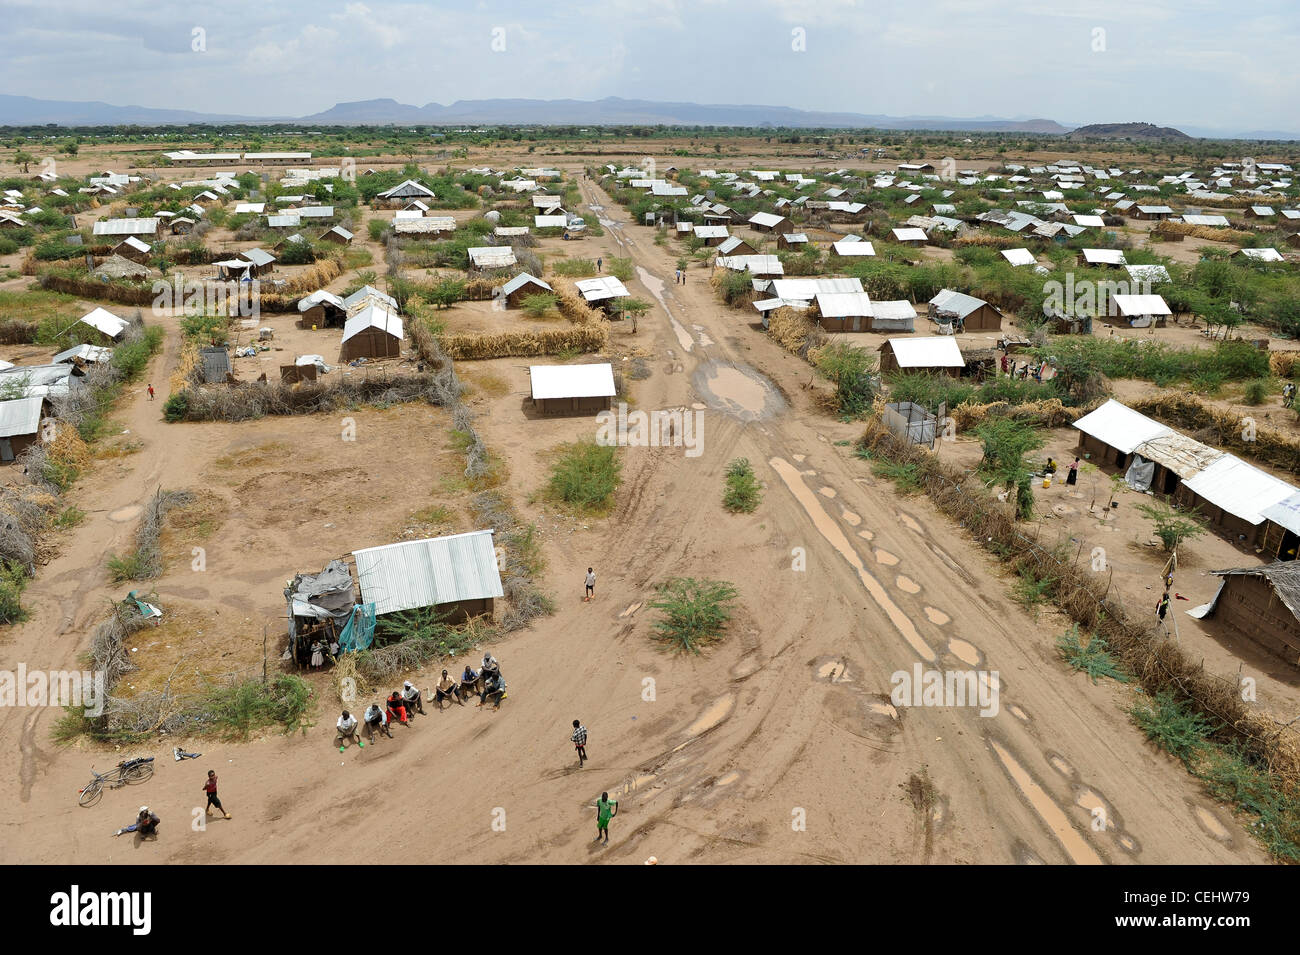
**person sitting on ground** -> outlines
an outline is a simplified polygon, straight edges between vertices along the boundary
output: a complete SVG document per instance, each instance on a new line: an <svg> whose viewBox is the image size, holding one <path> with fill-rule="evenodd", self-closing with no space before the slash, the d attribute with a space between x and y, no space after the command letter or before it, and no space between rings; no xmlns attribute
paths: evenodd
<svg viewBox="0 0 1300 955"><path fill-rule="evenodd" d="M365 727L368 741L373 741L375 731L381 732L391 739L392 735L389 726L389 718L384 709L377 704L371 703L364 714Z"/></svg>
<svg viewBox="0 0 1300 955"><path fill-rule="evenodd" d="M425 714L422 704L422 697L420 691L409 681L405 681L402 690L402 697L406 706L409 715L416 713L423 715Z"/></svg>
<svg viewBox="0 0 1300 955"><path fill-rule="evenodd" d="M506 683L499 673L494 676L488 676L484 678L484 688L480 695L479 707L483 705L490 699L494 701L495 707L499 709L501 701L505 698Z"/></svg>
<svg viewBox="0 0 1300 955"><path fill-rule="evenodd" d="M1058 468L1053 458L1049 456L1043 472L1045 474L1054 474Z"/></svg>
<svg viewBox="0 0 1300 955"><path fill-rule="evenodd" d="M359 724L356 718L345 709L336 723L338 734L335 742L339 747L341 753L346 742L350 740L357 743L359 747L364 747L357 733Z"/></svg>
<svg viewBox="0 0 1300 955"><path fill-rule="evenodd" d="M156 837L158 827L160 823L160 818L146 806L141 806L134 824L119 829L114 835L119 836L128 832L136 832L142 837Z"/></svg>
<svg viewBox="0 0 1300 955"><path fill-rule="evenodd" d="M387 706L387 715L390 720L395 719L404 725L409 723L407 711L405 703L401 695L398 691L394 690L390 695L386 702Z"/></svg>
<svg viewBox="0 0 1300 955"><path fill-rule="evenodd" d="M500 677L501 673L498 661L489 653L485 653L483 658L481 674L485 680L491 677Z"/></svg>
<svg viewBox="0 0 1300 955"><path fill-rule="evenodd" d="M461 676L461 685L460 690L462 697L470 692L474 692L474 688L480 676L471 666L467 664Z"/></svg>
<svg viewBox="0 0 1300 955"><path fill-rule="evenodd" d="M441 711L443 700L453 700L459 704L464 705L463 699L454 680L449 677L448 671L444 669L435 689L435 703Z"/></svg>

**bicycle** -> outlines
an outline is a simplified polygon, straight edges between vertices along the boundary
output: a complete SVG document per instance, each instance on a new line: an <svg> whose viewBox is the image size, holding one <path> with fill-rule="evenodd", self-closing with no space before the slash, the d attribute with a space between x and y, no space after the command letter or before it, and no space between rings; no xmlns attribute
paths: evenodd
<svg viewBox="0 0 1300 955"><path fill-rule="evenodd" d="M153 762L155 757L141 757L120 762L116 769L103 774L98 773L92 768L93 779L80 791L79 806L88 807L98 802L101 797L105 783L114 789L127 785L143 782L152 776L154 771Z"/></svg>

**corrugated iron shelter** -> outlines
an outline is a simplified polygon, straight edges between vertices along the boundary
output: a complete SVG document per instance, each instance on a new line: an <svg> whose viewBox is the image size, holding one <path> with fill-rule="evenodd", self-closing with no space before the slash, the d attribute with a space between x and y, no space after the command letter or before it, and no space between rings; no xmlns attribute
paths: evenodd
<svg viewBox="0 0 1300 955"><path fill-rule="evenodd" d="M78 320L90 326L111 339L116 339L123 333L130 323L101 307L97 307Z"/></svg>
<svg viewBox="0 0 1300 955"><path fill-rule="evenodd" d="M615 298L630 297L630 293L618 278L611 276L603 276L575 281L575 286L586 302L593 303Z"/></svg>
<svg viewBox="0 0 1300 955"><path fill-rule="evenodd" d="M596 363L576 365L534 365L529 368L533 406L538 413L545 415L594 414L610 408L616 392L611 363Z"/></svg>
<svg viewBox="0 0 1300 955"><path fill-rule="evenodd" d="M39 394L0 402L0 463L10 463L27 448L38 441L41 421L48 412L47 399Z"/></svg>
<svg viewBox="0 0 1300 955"><path fill-rule="evenodd" d="M937 322L946 315L956 315L958 330L965 331L1001 331L1002 314L996 307L985 301L967 294L944 288L929 301L929 317Z"/></svg>
<svg viewBox="0 0 1300 955"><path fill-rule="evenodd" d="M944 336L936 336L917 339L888 339L880 347L880 371L884 373L897 370L941 372L953 377L959 377L966 364L955 338Z"/></svg>
<svg viewBox="0 0 1300 955"><path fill-rule="evenodd" d="M96 222L93 226L93 235L100 236L155 236L158 231L160 219L156 217L149 218L128 218L112 219Z"/></svg>
<svg viewBox="0 0 1300 955"><path fill-rule="evenodd" d="M1128 465L1129 457L1139 445L1174 433L1172 429L1112 399L1072 424L1080 433L1078 449L1096 463L1108 464L1124 470Z"/></svg>
<svg viewBox="0 0 1300 955"><path fill-rule="evenodd" d="M205 384L223 384L232 378L232 371L229 354L225 346L203 347L200 352L200 357Z"/></svg>
<svg viewBox="0 0 1300 955"><path fill-rule="evenodd" d="M299 327L308 329L313 328L341 327L345 324L347 316L347 308L342 298L325 290L319 290L299 300L297 306L300 313Z"/></svg>
<svg viewBox="0 0 1300 955"><path fill-rule="evenodd" d="M344 363L359 358L375 359L400 358L404 337L403 321L396 313L376 304L371 304L347 319L344 327L339 360Z"/></svg>
<svg viewBox="0 0 1300 955"><path fill-rule="evenodd" d="M1247 547L1253 546L1261 537L1265 520L1263 511L1285 500L1295 492L1296 488L1232 455L1226 453L1207 466L1198 474L1182 482L1174 498L1177 503L1196 508L1220 533Z"/></svg>
<svg viewBox="0 0 1300 955"><path fill-rule="evenodd" d="M1300 668L1300 565L1293 561L1284 561L1259 566L1211 571L1213 575L1221 578L1220 588L1210 606L1210 613L1236 636L1243 635L1268 652Z"/></svg>
<svg viewBox="0 0 1300 955"><path fill-rule="evenodd" d="M501 295L505 302L507 308L517 308L521 306L524 299L534 295L549 293L553 291L550 285L526 272L522 272L504 284L501 288Z"/></svg>
<svg viewBox="0 0 1300 955"><path fill-rule="evenodd" d="M111 253L141 264L147 264L151 253L151 246L134 236L129 236L112 248Z"/></svg>
<svg viewBox="0 0 1300 955"><path fill-rule="evenodd" d="M503 594L492 530L481 530L457 535L397 543L354 551L357 578L363 603L374 603L376 616L433 606L452 622L494 612L494 600Z"/></svg>

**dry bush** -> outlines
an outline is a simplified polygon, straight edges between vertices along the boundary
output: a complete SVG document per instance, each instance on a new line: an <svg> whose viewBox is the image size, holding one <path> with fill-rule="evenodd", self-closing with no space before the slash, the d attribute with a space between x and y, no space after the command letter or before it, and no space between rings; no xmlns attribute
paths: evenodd
<svg viewBox="0 0 1300 955"><path fill-rule="evenodd" d="M1183 235L1203 239L1238 244L1250 237L1253 233L1229 228L1217 228L1164 221L1159 224L1159 231L1166 233Z"/></svg>
<svg viewBox="0 0 1300 955"><path fill-rule="evenodd" d="M768 334L781 346L792 353L804 358L824 343L826 338L824 331L816 324L806 312L788 307L779 307L768 314Z"/></svg>
<svg viewBox="0 0 1300 955"><path fill-rule="evenodd" d="M403 374L391 371L379 371L360 377L338 377L331 381L304 382L292 385L268 381L241 382L231 385L192 387L185 392L188 398L183 421L242 421L268 416L289 416L328 412L358 404L386 405L421 400L434 404L444 404L447 390L444 378L436 373Z"/></svg>

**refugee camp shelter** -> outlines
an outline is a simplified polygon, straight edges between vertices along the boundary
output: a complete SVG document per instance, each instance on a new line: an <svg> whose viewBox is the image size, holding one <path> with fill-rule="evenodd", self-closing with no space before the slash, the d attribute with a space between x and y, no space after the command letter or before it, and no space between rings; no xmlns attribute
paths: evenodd
<svg viewBox="0 0 1300 955"><path fill-rule="evenodd" d="M526 272L522 272L501 286L501 295L507 308L520 308L525 299L533 295L544 294L553 292L552 287L543 280L537 278Z"/></svg>
<svg viewBox="0 0 1300 955"><path fill-rule="evenodd" d="M575 286L586 302L590 304L605 302L610 299L630 297L630 293L618 278L611 276L602 276L575 281Z"/></svg>
<svg viewBox="0 0 1300 955"><path fill-rule="evenodd" d="M107 362L111 361L113 348L84 343L72 347L57 354L51 359L51 364L66 363L71 364L79 370L89 365Z"/></svg>
<svg viewBox="0 0 1300 955"><path fill-rule="evenodd" d="M1203 616L1211 615L1235 637L1244 636L1266 651L1300 668L1300 565L1292 560L1250 567L1210 571L1221 580L1220 587Z"/></svg>
<svg viewBox="0 0 1300 955"><path fill-rule="evenodd" d="M361 358L372 360L392 358L400 358L404 336L403 319L394 312L379 304L372 303L348 318L344 326L339 361L348 362Z"/></svg>
<svg viewBox="0 0 1300 955"><path fill-rule="evenodd" d="M287 605L289 652L300 667L309 666L312 644L319 641L327 645L338 642L342 651L359 650L369 646L373 633L373 608L361 619L368 620L368 627L349 626L357 615L356 588L348 566L343 560L333 560L318 574L296 574L284 591Z"/></svg>
<svg viewBox="0 0 1300 955"><path fill-rule="evenodd" d="M305 329L335 327L341 327L345 324L347 316L347 308L342 298L325 290L320 290L298 300L297 307L300 314L298 326Z"/></svg>
<svg viewBox="0 0 1300 955"><path fill-rule="evenodd" d="M1166 324L1166 317L1172 314L1170 307L1160 295L1152 294L1113 294L1110 298L1115 308L1109 309L1103 319L1108 324L1122 325L1133 328L1162 327Z"/></svg>
<svg viewBox="0 0 1300 955"><path fill-rule="evenodd" d="M130 323L101 307L97 307L78 320L92 327L111 339L116 339L123 333Z"/></svg>
<svg viewBox="0 0 1300 955"><path fill-rule="evenodd" d="M472 268L480 270L487 270L499 268L506 268L516 264L516 258L513 248L509 246L491 246L487 247L475 247L467 249Z"/></svg>
<svg viewBox="0 0 1300 955"><path fill-rule="evenodd" d="M0 402L0 463L10 464L28 447L39 441L41 421L48 412L47 399L39 394Z"/></svg>
<svg viewBox="0 0 1300 955"><path fill-rule="evenodd" d="M1185 507L1194 507L1217 532L1242 546L1252 547L1262 540L1265 522L1264 511L1287 499L1296 491L1295 487L1226 452L1194 476L1183 481L1173 496L1175 503Z"/></svg>
<svg viewBox="0 0 1300 955"><path fill-rule="evenodd" d="M529 368L533 406L538 413L545 415L566 415L593 414L609 409L616 391L611 364L607 363L570 365L534 365Z"/></svg>
<svg viewBox="0 0 1300 955"><path fill-rule="evenodd" d="M949 324L954 318L957 331L1000 331L1002 326L1002 313L993 305L976 297L950 289L943 289L930 300L928 311L930 318L941 324Z"/></svg>
<svg viewBox="0 0 1300 955"><path fill-rule="evenodd" d="M888 339L879 348L881 355L879 366L882 373L893 371L917 371L942 373L954 377L960 376L965 365L961 351L955 339L946 335L914 339Z"/></svg>
<svg viewBox="0 0 1300 955"><path fill-rule="evenodd" d="M124 240L112 248L111 253L141 264L147 264L151 253L151 246L134 236L127 236Z"/></svg>
<svg viewBox="0 0 1300 955"><path fill-rule="evenodd" d="M205 347L200 350L200 360L205 384L224 384L232 377L232 370L229 353L226 346L217 346Z"/></svg>
<svg viewBox="0 0 1300 955"><path fill-rule="evenodd" d="M363 604L373 604L376 617L410 610L433 608L448 622L461 622L470 617L493 614L495 599L504 596L492 530L479 530L457 535L401 542L353 551L355 573Z"/></svg>

